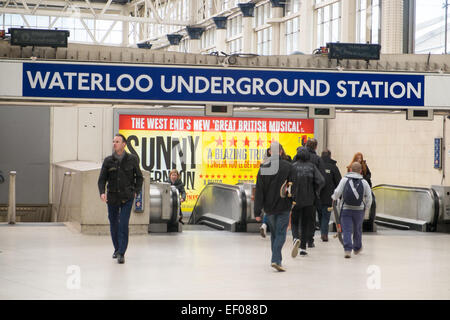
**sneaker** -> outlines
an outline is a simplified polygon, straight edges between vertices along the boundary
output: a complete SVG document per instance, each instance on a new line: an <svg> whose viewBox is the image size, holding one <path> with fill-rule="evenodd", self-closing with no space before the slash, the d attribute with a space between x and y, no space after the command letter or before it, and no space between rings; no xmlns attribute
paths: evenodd
<svg viewBox="0 0 450 320"><path fill-rule="evenodd" d="M261 225L260 230L261 237L265 238L266 236L267 226L265 223Z"/></svg>
<svg viewBox="0 0 450 320"><path fill-rule="evenodd" d="M125 262L124 255L120 254L116 255L118 256L118 262L119 264L123 264Z"/></svg>
<svg viewBox="0 0 450 320"><path fill-rule="evenodd" d="M118 254L118 253L117 249L116 252L115 250L112 256L113 259L116 259Z"/></svg>
<svg viewBox="0 0 450 320"><path fill-rule="evenodd" d="M328 242L328 235L321 235L321 238L323 242Z"/></svg>
<svg viewBox="0 0 450 320"><path fill-rule="evenodd" d="M345 251L345 253L344 257L347 258L351 258L351 251Z"/></svg>
<svg viewBox="0 0 450 320"><path fill-rule="evenodd" d="M300 240L298 239L294 239L292 252L291 255L294 259L298 254L298 250L300 245Z"/></svg>
<svg viewBox="0 0 450 320"><path fill-rule="evenodd" d="M300 255L304 256L308 255L307 254L306 250L302 250L304 249L300 250Z"/></svg>
<svg viewBox="0 0 450 320"><path fill-rule="evenodd" d="M354 254L356 255L360 253L362 250L362 246L361 248L357 250L353 250Z"/></svg>
<svg viewBox="0 0 450 320"><path fill-rule="evenodd" d="M271 266L272 267L277 270L277 271L282 272L286 271L286 269L282 267L282 266L275 263L272 263Z"/></svg>

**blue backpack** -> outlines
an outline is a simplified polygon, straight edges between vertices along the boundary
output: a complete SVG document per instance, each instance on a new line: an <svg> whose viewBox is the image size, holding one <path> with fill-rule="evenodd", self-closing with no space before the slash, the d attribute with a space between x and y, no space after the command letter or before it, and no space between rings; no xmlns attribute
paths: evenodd
<svg viewBox="0 0 450 320"><path fill-rule="evenodd" d="M352 206L360 206L363 200L364 191L364 187L362 179L350 178L349 177L344 187L343 194L343 199L345 204Z"/></svg>

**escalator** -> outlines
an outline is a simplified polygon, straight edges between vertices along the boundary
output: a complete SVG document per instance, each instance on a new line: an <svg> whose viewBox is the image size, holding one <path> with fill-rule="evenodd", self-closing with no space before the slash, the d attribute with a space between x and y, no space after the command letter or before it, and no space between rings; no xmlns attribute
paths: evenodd
<svg viewBox="0 0 450 320"><path fill-rule="evenodd" d="M188 224L191 225L205 225L218 230L225 230L233 232L245 232L255 228L257 224L253 214L253 202L252 198L254 191L254 184L244 184L232 185L216 183L210 183L203 189L198 198L191 215Z"/></svg>
<svg viewBox="0 0 450 320"><path fill-rule="evenodd" d="M425 232L437 231L438 223L440 219L444 195L436 191L437 187L433 186L430 188L401 186L395 185L382 184L376 186L372 189L377 199L377 212L375 224L387 227L404 230L413 230Z"/></svg>
<svg viewBox="0 0 450 320"><path fill-rule="evenodd" d="M171 185L168 183L150 183L150 210L149 233L154 232L181 232L181 227L178 221L178 215L181 205L179 193L176 187Z"/></svg>

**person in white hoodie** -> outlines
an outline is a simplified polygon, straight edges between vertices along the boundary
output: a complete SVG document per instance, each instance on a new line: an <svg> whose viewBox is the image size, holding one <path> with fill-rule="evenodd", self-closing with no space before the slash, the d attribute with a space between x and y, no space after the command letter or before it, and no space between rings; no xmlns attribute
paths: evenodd
<svg viewBox="0 0 450 320"><path fill-rule="evenodd" d="M351 172L347 173L341 180L339 184L334 191L332 198L333 200L337 200L341 198L341 212L340 216L343 235L345 258L350 258L352 250L356 254L360 253L362 249L362 228L365 212L366 211L370 210L372 200L371 189L368 183L361 174L362 168L360 162L355 162L351 164Z"/></svg>

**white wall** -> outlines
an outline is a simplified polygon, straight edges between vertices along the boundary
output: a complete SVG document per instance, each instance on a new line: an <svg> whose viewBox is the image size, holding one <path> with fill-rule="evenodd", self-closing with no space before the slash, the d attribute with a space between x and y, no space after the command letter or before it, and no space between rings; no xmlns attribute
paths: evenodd
<svg viewBox="0 0 450 320"><path fill-rule="evenodd" d="M53 126L51 132L52 149L51 162L54 163L64 161L77 159L77 147L78 117L78 108L74 107L52 107L51 122Z"/></svg>
<svg viewBox="0 0 450 320"><path fill-rule="evenodd" d="M338 161L338 166L342 175L347 172L346 167L350 162L356 152L362 152L372 173L372 180L373 186L380 184L390 184L406 186L428 187L434 184L441 185L442 171L434 168L434 138L443 137L443 116L435 116L433 121L407 121L405 113L397 114L362 114L336 113L336 119L327 120L327 135L328 147L332 153L332 158ZM445 171L447 177L450 173L450 156L443 153L447 163ZM449 137L450 131L447 123L444 134ZM448 139L444 143L447 150L450 150L450 144ZM447 178L442 184L448 184L450 180Z"/></svg>
<svg viewBox="0 0 450 320"><path fill-rule="evenodd" d="M112 152L113 128L113 110L112 106L94 106L78 105L73 107L64 106L58 107L53 107L52 118L53 127L52 134L52 152L51 159L52 163L75 160L84 161L102 162L104 158Z"/></svg>

